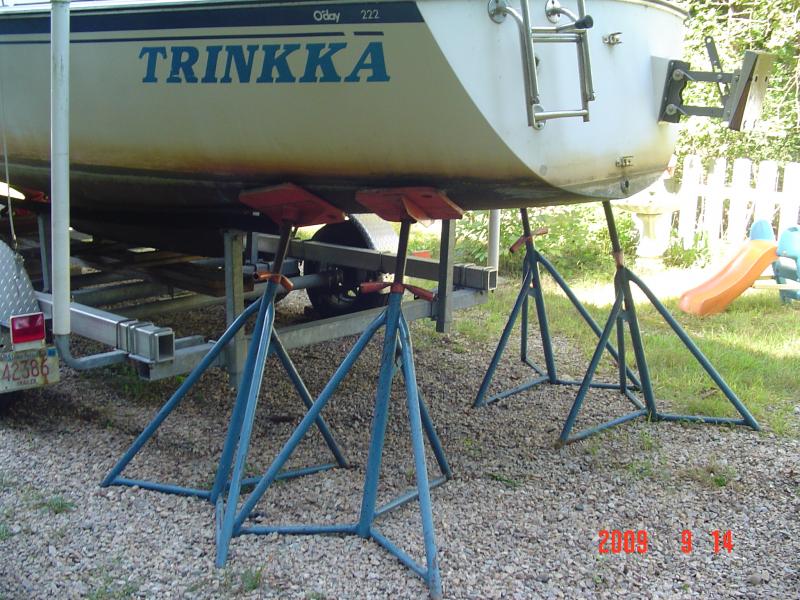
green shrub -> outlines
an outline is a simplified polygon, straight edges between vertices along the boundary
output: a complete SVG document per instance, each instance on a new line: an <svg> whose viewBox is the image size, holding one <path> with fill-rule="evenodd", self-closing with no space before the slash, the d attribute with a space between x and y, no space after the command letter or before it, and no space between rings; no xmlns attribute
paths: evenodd
<svg viewBox="0 0 800 600"><path fill-rule="evenodd" d="M549 207L538 209L529 209L532 230L545 226L547 234L535 238L535 245L566 278L614 270L611 247L602 206L598 203L577 205ZM459 221L457 231L457 260L485 264L487 260L489 211L474 211L468 213ZM508 250L522 233L519 211L515 209L503 209L501 213L500 236L500 271L507 274L520 273L525 252L510 254ZM633 258L638 242L638 233L629 213L616 212L615 217L622 248L626 256Z"/></svg>
<svg viewBox="0 0 800 600"><path fill-rule="evenodd" d="M680 238L673 236L669 245L662 258L664 265L668 267L683 268L688 268L694 266L705 266L710 261L710 254L707 241L704 237L696 234L694 242L691 248L685 249Z"/></svg>

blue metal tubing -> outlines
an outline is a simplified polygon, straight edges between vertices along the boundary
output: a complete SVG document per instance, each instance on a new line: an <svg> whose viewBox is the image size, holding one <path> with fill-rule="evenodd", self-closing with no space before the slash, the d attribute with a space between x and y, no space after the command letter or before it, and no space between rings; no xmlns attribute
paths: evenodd
<svg viewBox="0 0 800 600"><path fill-rule="evenodd" d="M528 332L529 310L529 300L532 290L528 289L529 293L525 296L520 313L520 358L522 362L528 364L542 374L544 373L532 362L528 360ZM526 259L525 271L523 273L523 281L529 270Z"/></svg>
<svg viewBox="0 0 800 600"><path fill-rule="evenodd" d="M294 364L282 344L277 334L273 332L272 347L301 398L307 409L310 409L313 404L313 400L308 390L300 376ZM323 418L320 415L315 422L321 434L330 450L334 456L339 466L343 467L347 467L348 463Z"/></svg>
<svg viewBox="0 0 800 600"><path fill-rule="evenodd" d="M228 484L228 478L234 453L241 429L247 400L252 384L252 374L256 360L258 347L254 337L249 346L227 432L210 496L210 501L215 504L221 492ZM256 321L254 332L261 332L275 294L267 300L267 293L271 290L268 285L260 300L260 308Z"/></svg>
<svg viewBox="0 0 800 600"><path fill-rule="evenodd" d="M205 490L169 484L165 484L149 481L117 477L107 485L129 486L130 487L137 486L144 489L160 492L185 496L197 497L205 499L209 499L209 492Z"/></svg>
<svg viewBox="0 0 800 600"><path fill-rule="evenodd" d="M621 291L624 300L623 305L625 309L625 318L628 322L635 359L638 367L641 383L641 390L644 396L646 409L650 418L655 417L657 410L647 361L635 306L630 286L629 271L623 267L618 269L615 279L615 285L618 295ZM623 323L618 321L618 331ZM620 338L624 337L620 333Z"/></svg>
<svg viewBox="0 0 800 600"><path fill-rule="evenodd" d="M379 507L375 512L375 517L377 518L403 506L413 500L417 499L419 495L418 489L412 488L401 494L392 500ZM443 475L431 481L430 486L431 490L435 489L444 483L448 481L448 477Z"/></svg>
<svg viewBox="0 0 800 600"><path fill-rule="evenodd" d="M220 457L219 464L212 488L210 500L215 503L223 488L228 485L228 476L241 429L245 408L253 381L248 375L253 372L257 353L257 347L254 338L250 343L242 372L239 388L236 393L236 400L233 406L233 410ZM270 290L269 284L265 289L263 294L259 300L260 306L253 331L258 332L263 329L269 306L274 298L274 290L273 296L267 299L267 294Z"/></svg>
<svg viewBox="0 0 800 600"><path fill-rule="evenodd" d="M685 415L667 414L659 413L656 420L674 422L699 422L711 424L747 425L749 425L744 419L691 415Z"/></svg>
<svg viewBox="0 0 800 600"><path fill-rule="evenodd" d="M385 333L372 428L358 528L358 535L364 538L368 538L375 511L382 456L394 368L394 359L397 341L399 319L401 315L400 308L403 291L390 293L386 310ZM407 357L403 353L403 364Z"/></svg>
<svg viewBox="0 0 800 600"><path fill-rule="evenodd" d="M511 389L506 390L495 395L486 400L484 404L490 404L516 394L536 386L542 383L549 382L549 379L547 375L541 375L541 376L531 380L528 382Z"/></svg>
<svg viewBox="0 0 800 600"><path fill-rule="evenodd" d="M262 535L267 535L275 533L286 535L315 535L338 534L356 534L357 524L337 525L296 525L274 526L259 526L241 527L238 531L237 535L247 534Z"/></svg>
<svg viewBox="0 0 800 600"><path fill-rule="evenodd" d="M550 383L554 383L557 378L557 374L545 305L542 294L540 274L536 257L537 253L532 241L527 209L523 207L520 211L524 234L526 238L526 256L532 276L533 291L535 295L535 304L545 360L546 370Z"/></svg>
<svg viewBox="0 0 800 600"><path fill-rule="evenodd" d="M624 392L626 393L632 389L635 389L626 386L624 389L621 389L619 384L615 383L595 382L590 383L591 388L615 390ZM559 379L556 383L557 385L572 386L577 386L581 385L582 381L574 380L563 380Z"/></svg>
<svg viewBox="0 0 800 600"><path fill-rule="evenodd" d="M542 375L524 384L497 394L486 401L489 404L526 390L542 383L549 381L546 375ZM599 382L593 382L589 384L590 388L600 389L620 390L620 384ZM630 390L635 388L626 387L622 392L639 408L645 408ZM575 380L567 380L557 379L552 385L575 386L580 386L583 382Z"/></svg>
<svg viewBox="0 0 800 600"><path fill-rule="evenodd" d="M640 417L647 416L647 409L645 408L640 410L632 412L617 418L594 427L588 428L572 436L562 440L564 444L572 443L586 438L596 433L612 427Z"/></svg>
<svg viewBox="0 0 800 600"><path fill-rule="evenodd" d="M630 388L626 388L623 393L631 402L638 409L644 409L646 408L635 394Z"/></svg>
<svg viewBox="0 0 800 600"><path fill-rule="evenodd" d="M624 320L621 313L617 319L617 326L616 330L617 336L617 345L619 357L617 358L618 364L618 373L619 389L627 395L627 378L624 370L627 368L626 355L626 348L624 324Z"/></svg>
<svg viewBox="0 0 800 600"><path fill-rule="evenodd" d="M218 356L248 319L260 306L262 301L258 300L249 305L233 322L218 340L214 344L207 354L191 372L166 403L161 408L153 419L111 470L100 485L104 487L112 484L139 451L176 407L207 369L211 366Z"/></svg>
<svg viewBox="0 0 800 600"><path fill-rule="evenodd" d="M546 376L545 372L536 364L530 360L526 357L521 361L525 364L534 370L538 375L542 376ZM527 331L527 326L525 325L523 319L523 331ZM523 307L523 315L525 314L524 311L525 310ZM527 338L527 333L526 336Z"/></svg>
<svg viewBox="0 0 800 600"><path fill-rule="evenodd" d="M636 275L625 269L627 276L646 296L651 303L715 383L739 412L748 426L756 430L760 430L759 424L705 356L693 342L682 328L662 304Z"/></svg>
<svg viewBox="0 0 800 600"><path fill-rule="evenodd" d="M452 472L448 462L440 439L436 431L427 407L417 387L417 394L419 401L419 407L423 428L428 439L435 457L443 475L449 480L452 476ZM402 333L397 343L401 353L401 365L402 363L402 339L409 339L409 354L413 356L413 349L411 345L411 337L407 322L404 317L400 321L399 325Z"/></svg>
<svg viewBox="0 0 800 600"><path fill-rule="evenodd" d="M279 472L277 476L276 474L275 480L287 480L304 476L330 470L340 465L336 463L327 463L318 465ZM253 477L242 479L242 485L256 485L263 478L260 476Z"/></svg>
<svg viewBox="0 0 800 600"><path fill-rule="evenodd" d="M596 335L600 338L602 331L599 326L552 264L542 255L536 250L536 261L543 266L572 303L574 307ZM626 373L631 382L639 389L641 385L639 380L630 368L626 366ZM619 358L617 351L612 345L608 344L606 347L612 358L620 364L624 364Z"/></svg>
<svg viewBox="0 0 800 600"><path fill-rule="evenodd" d="M338 368L317 399L304 417L265 473L257 487L253 490L245 501L235 520L235 527L239 528L276 477L281 469L321 412L375 333L385 322L386 314L384 311L371 323L361 336Z"/></svg>
<svg viewBox="0 0 800 600"><path fill-rule="evenodd" d="M371 528L369 534L376 542L402 562L404 565L426 581L430 587L428 572L408 555L408 554L397 546L374 528ZM441 599L441 591L440 589L437 596L431 588L430 593L432 598L437 599Z"/></svg>
<svg viewBox="0 0 800 600"><path fill-rule="evenodd" d="M420 411L422 420L422 424L438 464L443 474L448 479L452 478L452 471L446 458L442 444L435 430L433 423L426 405L420 395Z"/></svg>
<svg viewBox="0 0 800 600"><path fill-rule="evenodd" d="M486 404L485 396L487 392L505 349L517 318L523 306L528 295L528 289L530 285L532 276L529 268L523 280L522 286L518 295L511 313L505 326L489 367L484 377L472 407L480 407Z"/></svg>
<svg viewBox="0 0 800 600"><path fill-rule="evenodd" d="M432 506L425 451L415 368L411 341L407 324L398 306L399 317L403 372L405 382L412 446L414 456L419 505L423 528L423 536L426 553L427 573L426 579L432 598L442 598L441 579L438 562L432 511ZM371 511L374 520L374 505Z"/></svg>
<svg viewBox="0 0 800 600"><path fill-rule="evenodd" d="M617 294L612 310L591 360L582 383L561 433L560 438L561 443L567 443L569 439L569 435L579 412L590 385L615 324L616 319L622 305L622 295Z"/></svg>
<svg viewBox="0 0 800 600"><path fill-rule="evenodd" d="M218 567L223 566L227 558L229 543L234 531L234 522L249 445L260 391L263 380L263 374L271 340L274 317L274 297L277 287L274 281L269 281L262 300L268 305L265 316L263 329L255 332L250 345L257 344L257 352L252 372L243 372L242 381L252 381L248 387L247 402L239 435L235 461L220 533L220 544L218 544L216 563ZM227 471L226 466L221 461L219 469ZM218 497L217 502L222 501Z"/></svg>

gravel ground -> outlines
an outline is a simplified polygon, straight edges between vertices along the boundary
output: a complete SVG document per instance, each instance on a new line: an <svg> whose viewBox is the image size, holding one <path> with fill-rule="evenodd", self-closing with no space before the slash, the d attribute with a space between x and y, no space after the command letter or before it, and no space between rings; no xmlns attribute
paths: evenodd
<svg viewBox="0 0 800 600"><path fill-rule="evenodd" d="M607 598L619 596L653 598L800 598L799 441L738 428L635 422L561 449L554 444L576 391L572 388L543 386L478 411L470 408L494 345L481 347L457 335L434 336L428 323L414 325L419 386L429 405L453 469L455 478L432 493L445 598ZM227 569L214 569L213 509L204 501L121 487L102 488L97 485L175 386L175 382L142 383L124 369L78 376L66 369L61 384L25 394L0 414L0 598L425 598L425 585L374 543L354 537L240 537L233 541ZM257 508L282 523L351 521L357 518L377 371L377 339L324 413L353 466L276 485ZM124 474L206 487L212 478L234 396L223 373L209 373ZM249 469L262 471L303 412L285 377L271 375L256 418ZM403 400L396 388L384 457L382 499L408 486L414 476ZM346 339L291 353L313 394L319 391L354 340ZM418 512L413 504L380 519L380 528L418 559L422 557ZM599 554L598 544L602 530L646 530L649 542L645 553ZM621 414L628 407L616 394L597 391L588 398L578 427ZM178 331L217 333L221 313L215 309L182 314L171 323ZM314 432L301 447L291 464L302 465L330 460L320 436ZM498 372L498 380L516 386L526 377L511 353ZM556 339L557 357L568 373L580 375L574 348ZM732 531L733 551L713 552L711 530ZM681 531L693 531L693 552L681 553Z"/></svg>

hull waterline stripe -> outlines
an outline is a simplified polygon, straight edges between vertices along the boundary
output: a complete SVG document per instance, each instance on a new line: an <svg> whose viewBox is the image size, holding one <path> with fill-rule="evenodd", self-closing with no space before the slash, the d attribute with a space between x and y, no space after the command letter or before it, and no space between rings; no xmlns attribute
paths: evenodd
<svg viewBox="0 0 800 600"><path fill-rule="evenodd" d="M350 24L416 23L424 22L415 2L397 2L392 3L338 4L323 3L297 6L265 6L230 8L213 8L182 10L158 10L146 9L134 12L114 12L110 9L86 14L74 13L71 20L71 32L84 33L159 30L272 26L296 26L319 25L324 26ZM50 16L47 12L33 16L24 16L6 12L0 19L0 35L50 34Z"/></svg>
<svg viewBox="0 0 800 600"><path fill-rule="evenodd" d="M71 44L93 44L160 41L170 42L204 40L229 40L252 39L314 38L329 37L345 37L345 32L312 32L308 33L264 34L220 35L168 36L133 38L114 38L71 40ZM17 40L13 41L0 41L0 46L4 45L49 44L50 40ZM371 33L368 35L382 35L382 33Z"/></svg>

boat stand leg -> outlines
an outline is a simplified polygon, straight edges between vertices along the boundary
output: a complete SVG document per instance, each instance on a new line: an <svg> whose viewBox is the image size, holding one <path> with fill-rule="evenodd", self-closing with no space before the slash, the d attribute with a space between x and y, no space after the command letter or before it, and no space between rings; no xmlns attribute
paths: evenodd
<svg viewBox="0 0 800 600"><path fill-rule="evenodd" d="M426 567L425 580L428 586L431 598L438 599L442 597L441 579L437 556L430 489L423 436L423 423L420 400L418 392L413 353L409 332L402 313L399 314L403 373L405 382L408 414L415 466L417 489L421 517L426 558ZM445 466L448 472L450 466Z"/></svg>
<svg viewBox="0 0 800 600"><path fill-rule="evenodd" d="M570 434L584 401L585 397L589 390L594 376L603 354L605 346L611 335L621 309L623 299L622 295L618 293L610 314L594 352L568 416L562 429L560 440L562 444L573 441Z"/></svg>
<svg viewBox="0 0 800 600"><path fill-rule="evenodd" d="M448 461L447 461L441 441L435 429L427 407L421 396L419 398L419 408L423 427L430 444L435 457L442 473L448 479L452 479L452 471Z"/></svg>
<svg viewBox="0 0 800 600"><path fill-rule="evenodd" d="M377 489L379 481L386 426L388 418L389 402L394 371L394 357L397 341L400 305L402 298L402 292L395 292L390 294L385 325L384 341L372 425L371 438L366 469L360 514L357 531L359 536L365 538L371 537L371 529L375 514L377 499Z"/></svg>
<svg viewBox="0 0 800 600"><path fill-rule="evenodd" d="M237 444L240 438L244 416L248 400L254 380L253 374L255 370L259 347L258 342L259 332L263 331L267 319L271 316L272 310L270 306L271 302L266 293L267 289L261 299L261 304L254 330L253 339L248 349L247 355L230 419L227 431L210 496L210 502L216 503L225 486L227 485L234 453Z"/></svg>
<svg viewBox="0 0 800 600"><path fill-rule="evenodd" d="M265 291L264 301L269 301L272 310L268 310L262 330L255 332L250 346L257 345L256 357L252 372L244 372L244 378L252 380L249 385L243 382L242 389L247 389L247 398L240 427L232 420L229 430L236 441L236 451L231 479L228 487L227 502L223 503L224 491L220 490L216 500L216 513L224 515L221 527L218 523L221 538L227 553L227 546L233 534L233 520L241 491L256 409L263 379L263 371L269 351L274 315L274 301L275 283L269 282L267 288L268 292L271 288L273 296L269 297ZM217 482L226 480L229 466L221 461L217 477Z"/></svg>
<svg viewBox="0 0 800 600"><path fill-rule="evenodd" d="M300 376L293 362L286 351L277 333L273 331L272 347L302 400L307 409L311 408L313 404L313 399L311 395ZM340 467L347 467L348 464L344 455L321 415L314 420L316 425L326 444Z"/></svg>
<svg viewBox="0 0 800 600"><path fill-rule="evenodd" d="M557 383L557 372L549 329L549 326L544 298L542 291L538 257L538 252L534 246L527 208L521 208L520 213L523 229L523 234L525 238L526 260L532 275L532 286L528 294L533 296L540 332L545 362L545 368L548 382L552 384Z"/></svg>
<svg viewBox="0 0 800 600"><path fill-rule="evenodd" d="M610 314L581 386L562 430L560 440L562 444L576 441L613 426L641 417L654 420L702 422L701 423L746 425L756 430L761 429L752 415L686 333L644 283L624 265L624 260L610 203L606 200L603 204L612 244L612 249L616 264L615 284L616 298ZM637 286L735 408L742 418L736 419L695 415L681 415L658 413L649 369L630 283ZM615 322L617 327L619 355L619 389L637 406L637 410L612 420L571 435L575 420L580 410L603 351L606 346ZM631 343L638 368L640 381L639 387L644 397L644 404L632 394L626 384L628 377L625 363L624 326L625 322L629 328Z"/></svg>
<svg viewBox="0 0 800 600"><path fill-rule="evenodd" d="M478 392L473 405L475 407L485 406L488 402L486 395L490 386L496 370L504 353L509 339L520 313L527 304L528 292L531 280L531 274L529 270L525 276L520 290L509 318L504 328L496 349ZM527 321L527 314L524 320Z"/></svg>
<svg viewBox="0 0 800 600"><path fill-rule="evenodd" d="M258 301L252 304L239 315L218 340L214 344L206 356L198 363L179 387L115 465L100 484L104 487L117 484L145 486L143 481L130 483L128 479L124 483L120 481L120 475L131 461L185 397L189 391L211 365L215 363L217 359L225 348L254 312L260 308L262 302ZM204 495L193 493L189 495ZM176 490L182 489L176 486ZM174 493L182 493L178 491Z"/></svg>
<svg viewBox="0 0 800 600"><path fill-rule="evenodd" d="M251 341L242 381L226 439L211 495L217 507L216 512L223 517L218 529L223 556L219 556L220 548L218 544L218 562L224 563L228 545L234 533L234 520L241 491L257 405L263 382L264 369L274 341L274 301L294 227L291 222L285 221L280 225L280 237L272 274L266 274L268 282L263 296L259 319L260 328L255 330ZM230 457L235 446L236 452L232 467L231 481L228 485L227 502L223 503L222 497L231 467ZM290 361L290 374L295 385L300 378ZM344 459L336 446L337 458ZM330 434L323 422L324 432ZM283 351L283 358L288 358Z"/></svg>

